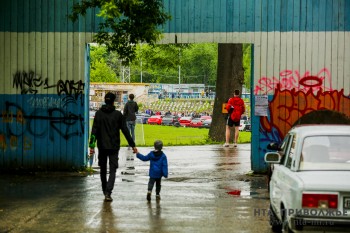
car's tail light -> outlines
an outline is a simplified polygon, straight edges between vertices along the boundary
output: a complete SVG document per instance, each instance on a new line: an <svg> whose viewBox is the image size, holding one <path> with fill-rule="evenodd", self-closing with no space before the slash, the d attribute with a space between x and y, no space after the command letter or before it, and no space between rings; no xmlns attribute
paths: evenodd
<svg viewBox="0 0 350 233"><path fill-rule="evenodd" d="M307 193L303 193L302 198L302 207L305 208L329 208L336 209L338 206L338 195L336 194L319 194Z"/></svg>

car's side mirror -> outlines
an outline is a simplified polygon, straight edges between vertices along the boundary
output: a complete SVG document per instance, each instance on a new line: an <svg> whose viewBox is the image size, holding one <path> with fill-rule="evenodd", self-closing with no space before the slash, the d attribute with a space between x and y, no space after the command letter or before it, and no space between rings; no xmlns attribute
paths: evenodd
<svg viewBox="0 0 350 233"><path fill-rule="evenodd" d="M264 157L264 159L266 163L275 164L279 164L281 161L281 157L279 153L277 152L267 152Z"/></svg>
<svg viewBox="0 0 350 233"><path fill-rule="evenodd" d="M277 151L280 150L280 147L278 143L274 142L273 142L267 145L267 147L268 150L273 150Z"/></svg>

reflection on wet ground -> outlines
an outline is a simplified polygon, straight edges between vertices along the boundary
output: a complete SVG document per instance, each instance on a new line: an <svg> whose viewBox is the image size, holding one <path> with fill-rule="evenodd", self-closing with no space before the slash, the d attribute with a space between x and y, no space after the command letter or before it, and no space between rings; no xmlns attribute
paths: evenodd
<svg viewBox="0 0 350 233"><path fill-rule="evenodd" d="M0 232L161 232L271 232L267 216L255 216L254 209L267 209L269 204L265 176L250 173L250 144L245 144L235 148L224 148L220 145L206 146L174 147L165 147L164 151L168 157L169 167L169 178L162 180L161 202L156 202L154 192L150 203L146 201L149 164L138 160L127 159L134 155L124 147L121 151L120 166L117 176L115 188L112 194L114 201L110 203L104 202L98 173L83 177L55 176L51 177L39 176L0 176ZM153 148L139 148L141 153L148 153ZM96 163L92 166L97 170Z"/></svg>

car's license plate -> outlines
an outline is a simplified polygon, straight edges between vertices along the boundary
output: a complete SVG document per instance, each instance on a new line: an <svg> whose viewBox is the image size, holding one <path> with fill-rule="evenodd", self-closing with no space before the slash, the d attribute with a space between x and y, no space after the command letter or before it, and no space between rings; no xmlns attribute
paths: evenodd
<svg viewBox="0 0 350 233"><path fill-rule="evenodd" d="M346 209L350 209L350 197L344 197L344 208Z"/></svg>

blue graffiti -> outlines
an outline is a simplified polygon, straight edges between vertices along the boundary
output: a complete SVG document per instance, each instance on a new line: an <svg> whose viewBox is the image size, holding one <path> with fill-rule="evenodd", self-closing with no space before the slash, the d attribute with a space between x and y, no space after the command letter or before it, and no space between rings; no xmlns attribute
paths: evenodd
<svg viewBox="0 0 350 233"><path fill-rule="evenodd" d="M59 108L49 108L46 110L40 109L36 109L30 114L26 115L23 109L17 104L6 101L5 104L5 109L0 116L5 124L6 137L12 137L10 136L22 137L27 133L35 137L41 138L49 135L49 139L54 142L55 138L54 135L59 135L62 139L68 140L73 137L78 136L82 137L84 134L84 117L80 114L75 114L71 112L67 112Z"/></svg>

